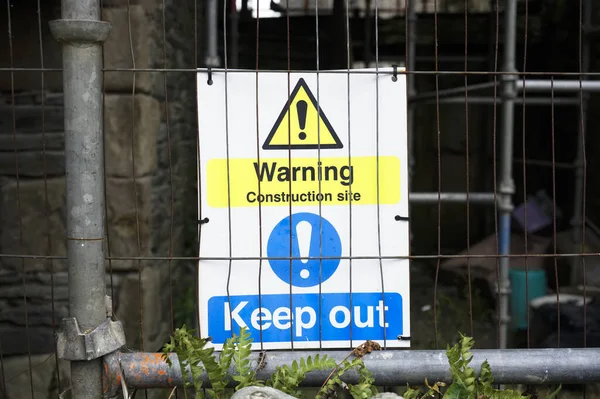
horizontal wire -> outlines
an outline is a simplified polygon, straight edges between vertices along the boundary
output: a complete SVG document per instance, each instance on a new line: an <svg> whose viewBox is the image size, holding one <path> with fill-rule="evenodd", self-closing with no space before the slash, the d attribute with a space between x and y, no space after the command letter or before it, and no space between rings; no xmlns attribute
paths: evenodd
<svg viewBox="0 0 600 399"><path fill-rule="evenodd" d="M417 70L411 71L399 70L395 72L382 70L381 68L387 68L382 66L377 74L374 69L351 69L349 74L359 74L391 76L395 75L438 75L467 76L471 75L484 76L542 76L570 76L579 78L581 76L596 76L600 77L600 72L581 72L537 71L518 72L493 71L471 70L467 71L445 70L436 71L426 70ZM103 68L103 72L125 72L154 73L177 72L188 72L193 73L206 72L209 70L202 68ZM62 72L62 69L56 68L17 68L1 67L0 72ZM265 69L258 72L271 73L280 73L284 74L293 73L310 73L315 71L305 70L267 70ZM322 70L321 73L334 74L348 74L347 69L339 69L334 70ZM226 73L247 73L256 71L248 69L228 69ZM225 73L224 69L216 69L211 69L211 73Z"/></svg>
<svg viewBox="0 0 600 399"><path fill-rule="evenodd" d="M105 260L140 260L144 261L171 260L217 261L242 260L325 260L329 259L354 260L369 260L380 259L384 260L411 259L465 259L469 258L474 259L507 258L558 258L581 257L589 257L600 256L600 252L591 252L589 253L575 253L555 254L551 253L545 254L541 253L513 254L502 255L498 254L481 254L427 255L404 255L364 256L342 256L332 257L322 256L300 257L242 257L202 257L180 256L107 256ZM0 258L46 259L66 260L67 256L18 255L20 254L0 254Z"/></svg>

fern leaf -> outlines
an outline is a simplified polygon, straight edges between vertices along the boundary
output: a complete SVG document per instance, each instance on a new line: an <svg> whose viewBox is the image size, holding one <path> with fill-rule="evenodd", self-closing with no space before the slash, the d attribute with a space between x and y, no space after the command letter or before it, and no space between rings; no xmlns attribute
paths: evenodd
<svg viewBox="0 0 600 399"><path fill-rule="evenodd" d="M452 384L445 393L443 397L443 399L462 399L473 398L473 396L467 389L464 385L460 384Z"/></svg>
<svg viewBox="0 0 600 399"><path fill-rule="evenodd" d="M277 367L275 373L271 376L267 382L267 385L284 392L297 397L301 396L301 391L298 390L298 387L305 378L306 374L313 371L333 368L337 365L334 360L324 356L321 359L317 354L314 359L309 356L307 359L301 358L299 362L295 361L293 362L291 367L286 365Z"/></svg>
<svg viewBox="0 0 600 399"><path fill-rule="evenodd" d="M252 338L246 327L241 327L239 335L234 335L232 342L234 343L235 349L233 357L233 361L235 362L235 370L237 374L231 377L238 383L235 389L236 391L245 387L253 385L257 386L262 385L262 381L255 380L255 373L251 368L249 359L251 352Z"/></svg>

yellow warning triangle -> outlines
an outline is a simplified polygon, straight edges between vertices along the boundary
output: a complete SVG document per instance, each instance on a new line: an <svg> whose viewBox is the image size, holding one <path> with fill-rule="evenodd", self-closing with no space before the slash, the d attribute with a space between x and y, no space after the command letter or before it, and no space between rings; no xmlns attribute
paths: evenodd
<svg viewBox="0 0 600 399"><path fill-rule="evenodd" d="M317 104L316 100L305 81L300 78L264 143L262 148L266 150L279 149L324 149L343 148L341 141L323 112Z"/></svg>

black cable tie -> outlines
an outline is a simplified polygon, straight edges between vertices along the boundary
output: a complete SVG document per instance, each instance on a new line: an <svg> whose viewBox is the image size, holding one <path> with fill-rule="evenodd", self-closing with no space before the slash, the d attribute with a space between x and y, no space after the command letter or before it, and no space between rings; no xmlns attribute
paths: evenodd
<svg viewBox="0 0 600 399"><path fill-rule="evenodd" d="M198 222L200 225L207 224L209 222L209 218L207 217L203 218L205 219L198 220Z"/></svg>
<svg viewBox="0 0 600 399"><path fill-rule="evenodd" d="M410 336L406 336L398 335L397 338L400 341L410 341L411 339L411 337Z"/></svg>
<svg viewBox="0 0 600 399"><path fill-rule="evenodd" d="M207 85L208 83L208 85L212 85L213 84L212 75L212 68L210 67L209 66L207 71L208 75Z"/></svg>
<svg viewBox="0 0 600 399"><path fill-rule="evenodd" d="M409 221L409 217L405 217L398 215L397 215L393 218L397 221Z"/></svg>
<svg viewBox="0 0 600 399"><path fill-rule="evenodd" d="M393 69L392 81L395 82L398 80L397 74L398 72L397 70L398 66L396 65L392 65Z"/></svg>

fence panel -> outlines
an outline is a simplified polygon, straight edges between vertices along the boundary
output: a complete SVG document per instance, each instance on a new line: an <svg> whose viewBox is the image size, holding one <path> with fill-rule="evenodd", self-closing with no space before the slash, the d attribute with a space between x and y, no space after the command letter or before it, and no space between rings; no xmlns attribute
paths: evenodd
<svg viewBox="0 0 600 399"><path fill-rule="evenodd" d="M182 396L183 375L174 353L172 369L157 354L183 324L209 336L209 301L219 297L224 328L215 345L246 321L255 341L251 364L265 380L277 367L309 354L326 353L339 361L367 338L380 343L384 349L363 358L380 387L451 380L443 350L465 334L475 339L474 368L489 360L497 383L533 385L579 384L564 390L563 397L596 397L600 378L599 345L600 238L595 134L598 85L595 69L600 8L591 0L574 2L409 0L403 1L152 1L108 0L7 2L0 12L4 34L0 46L0 398L113 396L145 390L146 397ZM301 249L300 222L319 234ZM277 323L291 338L285 345L267 329ZM310 374L303 384L318 387L330 371ZM282 219L275 216L268 198L284 201ZM327 203L326 190L343 194L336 204ZM254 297L255 313L247 312L244 295ZM271 245L271 231L280 222L280 240ZM292 198L300 188L308 193L303 205ZM291 175L315 177L301 187ZM305 313L293 313L293 301L303 304ZM393 334L398 321L410 331ZM368 169L357 183L351 172ZM356 382L358 374L348 373L348 383ZM290 292L276 291L285 282ZM334 188L328 177L344 184Z"/></svg>

